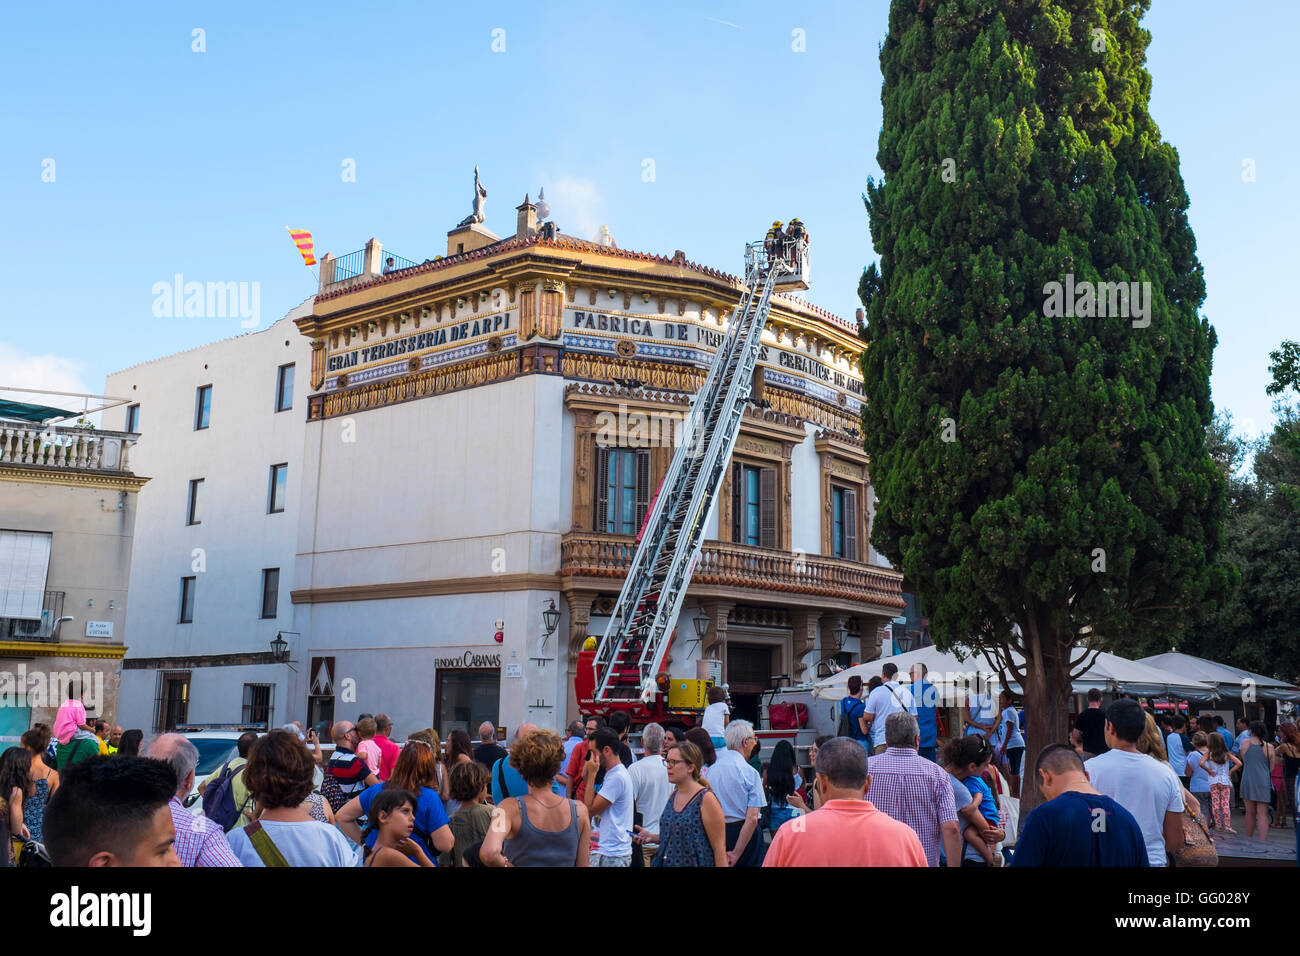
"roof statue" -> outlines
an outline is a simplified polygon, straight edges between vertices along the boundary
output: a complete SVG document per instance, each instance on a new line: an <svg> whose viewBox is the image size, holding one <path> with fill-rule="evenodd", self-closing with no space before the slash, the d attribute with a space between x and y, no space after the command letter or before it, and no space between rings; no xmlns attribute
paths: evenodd
<svg viewBox="0 0 1300 956"><path fill-rule="evenodd" d="M544 220L549 218L550 214L550 208L544 197L544 188L539 188L539 197L537 203L537 213L539 220Z"/></svg>
<svg viewBox="0 0 1300 956"><path fill-rule="evenodd" d="M478 165L475 165L475 196L473 202L473 212L458 224L459 227L485 222L485 203L487 192L480 182Z"/></svg>
<svg viewBox="0 0 1300 956"><path fill-rule="evenodd" d="M600 245L612 248L617 248L617 245L607 225L602 224L599 229L595 242Z"/></svg>

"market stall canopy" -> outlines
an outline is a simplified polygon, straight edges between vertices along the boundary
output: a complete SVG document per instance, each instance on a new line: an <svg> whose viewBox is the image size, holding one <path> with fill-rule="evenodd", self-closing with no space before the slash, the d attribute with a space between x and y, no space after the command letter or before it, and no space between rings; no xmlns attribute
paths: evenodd
<svg viewBox="0 0 1300 956"><path fill-rule="evenodd" d="M52 419L66 419L74 416L78 413L58 408L42 405L4 399L0 399L0 419L18 420L37 424L41 424Z"/></svg>
<svg viewBox="0 0 1300 956"><path fill-rule="evenodd" d="M1215 688L1219 696L1227 698L1241 698L1248 692L1253 692L1256 700L1300 701L1300 688L1285 681L1206 659L1178 652L1169 652L1141 659L1138 663L1146 663L1180 676L1207 684Z"/></svg>
<svg viewBox="0 0 1300 956"><path fill-rule="evenodd" d="M943 652L931 645L914 651L857 665L818 682L812 691L817 698L837 701L846 695L848 678L856 673L865 683L878 674L886 660L898 665L900 678L905 683L909 680L908 673L913 665L920 663L928 668L927 679L940 688L955 685L975 685L972 674L985 674L980 684L981 693L986 680L993 689L1000 689L1001 683L996 672L989 676L989 667L981 654L959 658L955 652ZM1104 652L1099 654L1090 668L1073 681L1073 693L1082 694L1094 688L1107 693L1123 693L1143 697L1173 696L1196 699L1213 699L1215 693L1212 685L1174 673L1148 663L1130 660ZM1009 690L1019 695L1022 690L1018 683L1012 682ZM1018 654L1014 656L1018 667L1024 662Z"/></svg>

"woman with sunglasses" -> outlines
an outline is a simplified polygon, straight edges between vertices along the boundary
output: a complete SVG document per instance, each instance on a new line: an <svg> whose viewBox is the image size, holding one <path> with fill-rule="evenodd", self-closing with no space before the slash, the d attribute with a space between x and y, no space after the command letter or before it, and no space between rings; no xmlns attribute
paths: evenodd
<svg viewBox="0 0 1300 956"><path fill-rule="evenodd" d="M375 829L363 834L357 821L368 813L375 797L386 788L409 791L417 796L414 829L414 838L422 843L428 856L435 861L440 853L451 850L455 842L447 812L436 789L437 765L432 748L425 740L409 739L400 752L389 780L369 787L356 797L348 801L336 815L336 823L339 829L355 842L373 848L377 834ZM419 860L412 856L413 862L419 864Z"/></svg>
<svg viewBox="0 0 1300 956"><path fill-rule="evenodd" d="M669 781L675 788L659 819L656 833L641 827L636 827L638 839L643 843L658 843L660 848L653 865L667 867L727 867L724 813L719 802L701 776L704 761L700 749L689 741L683 741L668 749L665 761Z"/></svg>

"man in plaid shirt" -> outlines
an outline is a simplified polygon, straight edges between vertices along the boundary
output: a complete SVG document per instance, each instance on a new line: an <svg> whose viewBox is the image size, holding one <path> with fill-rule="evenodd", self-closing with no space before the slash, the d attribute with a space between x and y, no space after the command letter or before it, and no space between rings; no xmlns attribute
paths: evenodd
<svg viewBox="0 0 1300 956"><path fill-rule="evenodd" d="M868 797L877 808L895 820L906 824L917 833L930 866L938 866L941 844L949 867L960 867L962 854L961 839L952 789L946 772L936 764L919 756L919 726L915 716L905 711L889 714L885 724L886 751L870 759L870 787Z"/></svg>
<svg viewBox="0 0 1300 956"><path fill-rule="evenodd" d="M169 804L175 829L175 852L184 867L236 867L242 865L232 851L221 826L204 816L192 814L181 802L193 789L199 756L195 745L179 733L159 735L149 746L146 756L169 765L178 779L177 790Z"/></svg>

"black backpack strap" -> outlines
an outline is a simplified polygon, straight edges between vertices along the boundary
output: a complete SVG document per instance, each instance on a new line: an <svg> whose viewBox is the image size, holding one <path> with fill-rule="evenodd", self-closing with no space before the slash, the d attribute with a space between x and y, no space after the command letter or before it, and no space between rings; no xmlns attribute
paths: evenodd
<svg viewBox="0 0 1300 956"><path fill-rule="evenodd" d="M500 758L497 763L497 776L503 799L508 798L510 794L507 787L504 776L504 760L507 758Z"/></svg>

